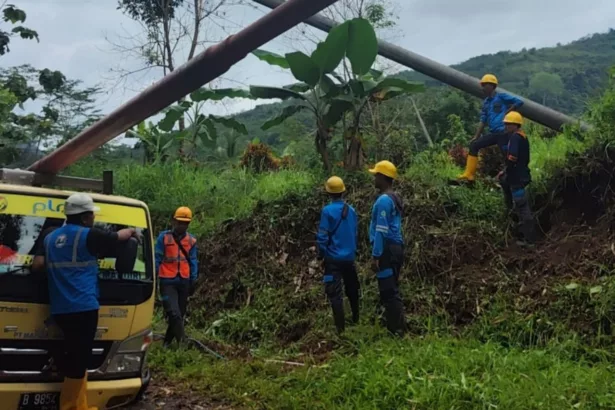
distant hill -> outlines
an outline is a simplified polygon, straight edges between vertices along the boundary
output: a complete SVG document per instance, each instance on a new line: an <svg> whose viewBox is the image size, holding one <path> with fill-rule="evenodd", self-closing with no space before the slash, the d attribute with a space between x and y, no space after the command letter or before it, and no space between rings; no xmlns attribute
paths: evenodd
<svg viewBox="0 0 615 410"><path fill-rule="evenodd" d="M584 111L588 101L600 95L603 88L608 80L608 71L615 63L615 30L611 29L608 33L594 34L565 45L538 49L525 49L519 52L503 51L493 54L474 57L453 67L465 73L478 77L486 73L495 73L504 88L568 114L578 114ZM281 139L293 138L282 130L283 126L277 127L267 132L260 131L260 125L280 112L285 103L263 104L252 110L241 113L235 116L247 125L251 138L259 138L274 146L279 146ZM443 84L419 73L407 70L396 75L410 80L423 82L432 87L440 88ZM312 119L306 111L296 118L300 123L311 125ZM429 89L423 98L429 99Z"/></svg>
<svg viewBox="0 0 615 410"><path fill-rule="evenodd" d="M477 56L452 67L467 74L479 77L483 74L489 72L497 75L503 87L523 96L542 102L545 94L533 87L532 77L544 72L558 75L561 79L563 87L561 95L546 98L546 105L569 114L578 114L584 110L587 100L600 95L607 80L609 68L615 65L615 30L611 29L608 33L594 34L565 45L538 49L524 49L519 52L502 51L495 54ZM407 79L424 82L429 85L441 85L443 84L416 72L406 71L399 74ZM539 83L540 76L535 79Z"/></svg>

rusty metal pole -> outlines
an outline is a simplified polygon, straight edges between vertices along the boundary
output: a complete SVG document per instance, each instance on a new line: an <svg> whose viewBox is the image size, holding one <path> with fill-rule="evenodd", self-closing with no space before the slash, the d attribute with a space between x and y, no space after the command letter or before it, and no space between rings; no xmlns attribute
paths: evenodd
<svg viewBox="0 0 615 410"><path fill-rule="evenodd" d="M290 0L234 35L230 36L220 43L209 48L106 116L48 155L31 165L28 169L35 172L54 174L74 163L117 136L193 91L223 74L234 64L243 59L247 54L277 37L338 0Z"/></svg>
<svg viewBox="0 0 615 410"><path fill-rule="evenodd" d="M425 57L379 39L379 55L449 85L480 98L484 98L478 79ZM562 113L530 100L522 97L524 104L519 111L526 117L543 125L558 131L566 124L580 124L583 129L588 129L590 126ZM339 23L321 15L314 15L306 20L305 23L323 31L328 32ZM286 2L282 0L251 0L257 3L273 9L283 6ZM515 95L515 94L498 87L499 91Z"/></svg>

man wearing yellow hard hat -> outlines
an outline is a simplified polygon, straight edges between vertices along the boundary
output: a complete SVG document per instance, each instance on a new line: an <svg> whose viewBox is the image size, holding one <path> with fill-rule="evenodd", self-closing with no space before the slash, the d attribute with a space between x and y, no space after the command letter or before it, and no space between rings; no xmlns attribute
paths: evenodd
<svg viewBox="0 0 615 410"><path fill-rule="evenodd" d="M509 140L506 147L503 151L506 158L505 168L498 176L500 184L503 190L506 205L508 210L516 213L519 220L519 231L521 237L517 244L524 247L533 247L535 242L535 228L526 188L531 183L531 176L529 167L530 155L530 144L528 138L522 130L523 119L520 113L512 111L505 116L504 121Z"/></svg>
<svg viewBox="0 0 615 410"><path fill-rule="evenodd" d="M198 264L196 238L187 232L188 228L193 216L191 211L188 207L182 206L175 211L172 222L172 230L165 231L160 234L156 241L155 254L156 269L159 278L160 292L164 310L167 317L168 325L163 344L168 347L174 340L181 342L185 339L184 324L184 318L186 313L188 296L193 293L196 280L198 276Z"/></svg>
<svg viewBox="0 0 615 410"><path fill-rule="evenodd" d="M325 189L331 199L330 203L323 208L317 236L319 259L323 261L324 267L324 274L323 281L325 285L325 292L329 300L332 309L334 321L337 331L341 334L345 329L345 316L343 304L343 285L351 307L353 324L359 322L359 302L360 288L355 263L356 252L357 248L358 220L355 209L343 200L343 196L346 190L343 180L336 175L326 180Z"/></svg>
<svg viewBox="0 0 615 410"><path fill-rule="evenodd" d="M513 110L518 110L523 104L522 100L514 96L501 92L497 92L498 80L494 74L486 74L482 78L480 83L485 97L482 108L480 118L480 124L472 142L470 143L469 152L467 159L465 172L458 177L458 180L471 182L475 180L475 175L478 164L478 155L480 150L497 144L501 147L508 145L508 136L504 122L504 117ZM484 129L488 127L488 134L483 136Z"/></svg>
<svg viewBox="0 0 615 410"><path fill-rule="evenodd" d="M398 174L395 165L388 161L380 161L369 172L375 176L375 186L379 192L379 196L373 206L369 234L370 241L372 245L372 269L377 276L381 303L384 307L387 326L388 330L396 335L403 336L406 330L404 308L399 289L399 277L404 261L404 243L402 229L403 203L400 196L393 191L392 185Z"/></svg>

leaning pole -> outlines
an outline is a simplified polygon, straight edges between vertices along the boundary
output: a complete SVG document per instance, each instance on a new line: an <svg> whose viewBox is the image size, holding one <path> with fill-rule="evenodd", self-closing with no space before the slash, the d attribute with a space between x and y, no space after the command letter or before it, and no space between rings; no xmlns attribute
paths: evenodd
<svg viewBox="0 0 615 410"><path fill-rule="evenodd" d="M379 39L378 44L379 55L465 92L480 98L484 98L478 79L447 66L388 42ZM569 116L526 98L521 97L525 103L519 111L526 117L534 121L557 131L561 130L563 125L570 124L579 124L582 129L589 129L589 125ZM322 31L328 32L339 23L321 15L314 15L303 22ZM251 0L257 3L272 9L282 6L287 1L281 0ZM500 91L515 95L516 94L500 88Z"/></svg>
<svg viewBox="0 0 615 410"><path fill-rule="evenodd" d="M336 2L338 0L290 0L284 4L220 43L210 47L156 83L146 89L129 101L101 119L61 146L29 167L28 170L47 174L55 174L89 154L102 145L195 90L223 74L233 65L243 59L252 51L265 44Z"/></svg>

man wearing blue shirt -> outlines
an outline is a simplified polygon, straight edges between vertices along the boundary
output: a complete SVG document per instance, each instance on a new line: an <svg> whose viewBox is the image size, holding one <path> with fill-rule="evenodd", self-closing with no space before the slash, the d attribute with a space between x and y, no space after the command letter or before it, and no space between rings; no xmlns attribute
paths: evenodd
<svg viewBox="0 0 615 410"><path fill-rule="evenodd" d="M192 211L187 207L179 207L174 214L172 224L173 230L162 232L157 239L155 249L155 267L159 278L160 292L163 306L168 322L168 326L164 340L164 346L168 346L175 340L181 342L185 339L184 320L186 314L188 298L194 291L194 287L198 276L198 264L196 238L187 232L190 223L192 219Z"/></svg>
<svg viewBox="0 0 615 410"><path fill-rule="evenodd" d="M89 195L81 193L70 195L65 204L66 224L48 233L36 255L37 264L44 261L48 274L50 309L52 317L63 333L63 344L61 353L56 357L60 372L65 376L60 395L60 409L88 409L87 400L87 369L97 328L99 304L98 299L98 255L104 254L119 242L125 242L138 235L135 229L123 229L116 233L107 232L93 227L97 208Z"/></svg>
<svg viewBox="0 0 615 410"><path fill-rule="evenodd" d="M337 332L341 334L345 329L345 317L343 301L342 281L351 307L353 324L359 322L359 301L360 287L356 270L355 261L357 245L358 224L357 215L353 207L343 201L342 197L346 190L343 180L333 175L325 184L325 188L331 199L330 203L323 208L317 236L319 259L323 261L324 267L324 274L323 281L325 285L325 292L330 302Z"/></svg>
<svg viewBox="0 0 615 410"><path fill-rule="evenodd" d="M467 159L465 172L457 178L461 181L465 181L470 182L474 181L476 171L478 164L478 155L480 150L490 146L497 145L503 150L508 144L508 134L504 122L504 118L509 112L517 110L523 105L523 101L517 97L504 93L497 92L498 80L493 74L485 74L481 80L481 84L485 98L483 102L480 119L480 124L476 134L470 145L469 153ZM482 135L486 127L489 132L487 135Z"/></svg>
<svg viewBox="0 0 615 410"><path fill-rule="evenodd" d="M404 245L402 227L403 204L400 196L392 190L393 180L397 179L397 169L390 161L380 161L374 168L369 170L375 177L375 185L380 194L373 207L370 226L369 235L372 246L372 269L377 276L381 302L385 309L385 314L388 330L394 334L401 336L405 333L405 316L403 303L399 291L399 277L404 261Z"/></svg>

